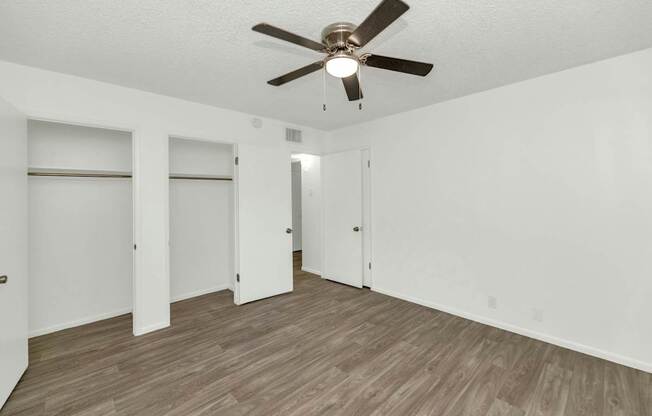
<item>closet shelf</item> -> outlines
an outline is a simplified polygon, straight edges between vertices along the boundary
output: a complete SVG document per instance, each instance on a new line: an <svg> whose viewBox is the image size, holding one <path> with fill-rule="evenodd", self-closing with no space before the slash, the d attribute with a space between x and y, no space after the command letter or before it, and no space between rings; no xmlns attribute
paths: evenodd
<svg viewBox="0 0 652 416"><path fill-rule="evenodd" d="M131 178L133 173L126 171L100 170L63 169L56 168L29 168L27 174L29 176L54 177L67 177L90 178Z"/></svg>
<svg viewBox="0 0 652 416"><path fill-rule="evenodd" d="M180 174L172 173L170 175L170 179L185 180L204 180L227 181L231 181L234 179L230 176L210 175L186 174Z"/></svg>

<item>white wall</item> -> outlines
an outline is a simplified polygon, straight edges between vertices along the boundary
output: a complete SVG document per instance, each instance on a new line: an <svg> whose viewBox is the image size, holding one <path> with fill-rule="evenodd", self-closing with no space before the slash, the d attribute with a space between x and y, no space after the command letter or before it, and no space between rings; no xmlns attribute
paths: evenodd
<svg viewBox="0 0 652 416"><path fill-rule="evenodd" d="M31 120L27 123L29 124L28 153L28 166L34 168L52 168L71 169L110 170L128 172L132 171L132 138L130 133L121 131Z"/></svg>
<svg viewBox="0 0 652 416"><path fill-rule="evenodd" d="M317 274L321 274L322 220L321 212L321 157L309 154L301 154L293 156L301 160L301 180L302 234L302 270Z"/></svg>
<svg viewBox="0 0 652 416"><path fill-rule="evenodd" d="M291 164L291 170L292 182L291 186L292 200L292 230L293 228L292 237L293 251L298 251L302 250L302 209L301 205L302 197L301 193L302 183L301 164L300 160L293 160Z"/></svg>
<svg viewBox="0 0 652 416"><path fill-rule="evenodd" d="M652 103L652 50L647 50L332 132L329 152L369 144L372 158L373 289L652 372ZM490 295L497 299L497 310L487 307Z"/></svg>
<svg viewBox="0 0 652 416"><path fill-rule="evenodd" d="M202 138L237 143L241 142L272 146L286 146L291 150L319 153L323 132L299 126L303 131L304 144L285 144L284 131L287 124L276 120L262 119L262 128L253 128L251 115L190 102L68 75L0 61L0 96L32 118L46 119L132 130L134 134L135 239L138 246L135 256L134 301L134 334L143 334L169 325L169 280L168 225L169 218L168 141L169 136Z"/></svg>
<svg viewBox="0 0 652 416"><path fill-rule="evenodd" d="M180 180L170 180L170 294L172 302L232 287L234 272L234 220L233 181ZM191 174L224 176L231 177L233 173L233 145L172 138L170 142L170 170L172 174Z"/></svg>
<svg viewBox="0 0 652 416"><path fill-rule="evenodd" d="M29 177L29 334L34 336L130 312L132 307L133 227L132 185L129 179L56 178L45 177ZM132 154L131 134L123 132L35 121L29 121L28 126L28 163L29 167L131 171Z"/></svg>

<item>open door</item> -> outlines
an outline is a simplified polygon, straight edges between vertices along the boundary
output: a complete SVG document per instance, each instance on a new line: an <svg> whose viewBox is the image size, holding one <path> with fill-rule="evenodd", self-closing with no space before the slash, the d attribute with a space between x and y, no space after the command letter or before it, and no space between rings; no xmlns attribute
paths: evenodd
<svg viewBox="0 0 652 416"><path fill-rule="evenodd" d="M237 305L293 291L292 260L291 166L289 150L278 147L256 146L241 144L236 147L236 165L235 170L236 192L236 269L237 277L234 286L234 300Z"/></svg>
<svg viewBox="0 0 652 416"><path fill-rule="evenodd" d="M27 125L26 118L7 103L0 99L0 196L1 200L0 215L0 409L3 406L28 365L28 341L27 244L27 217L28 213L27 198Z"/></svg>
<svg viewBox="0 0 652 416"><path fill-rule="evenodd" d="M354 150L326 155L322 157L322 197L324 206L323 215L324 219L323 276L327 279L360 288L363 286L363 264L362 235L364 231L362 225L362 179L361 154L360 150Z"/></svg>

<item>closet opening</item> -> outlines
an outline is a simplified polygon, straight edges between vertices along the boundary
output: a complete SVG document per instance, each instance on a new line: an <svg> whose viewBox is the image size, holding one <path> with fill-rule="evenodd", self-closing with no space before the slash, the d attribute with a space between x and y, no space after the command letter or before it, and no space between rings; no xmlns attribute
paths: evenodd
<svg viewBox="0 0 652 416"><path fill-rule="evenodd" d="M294 277L315 277L321 275L321 177L320 156L308 154L291 154L291 184L292 206L292 248Z"/></svg>
<svg viewBox="0 0 652 416"><path fill-rule="evenodd" d="M133 217L132 160L133 148L131 132L105 128L91 127L48 121L28 120L28 147L29 297L29 335L33 337L121 315L128 319L132 310L133 252Z"/></svg>
<svg viewBox="0 0 652 416"><path fill-rule="evenodd" d="M234 146L230 144L178 137L169 137L169 239L170 261L170 301L175 302L215 292L225 291L220 295L232 297L235 275L234 269L235 231L234 188L233 178L234 166Z"/></svg>

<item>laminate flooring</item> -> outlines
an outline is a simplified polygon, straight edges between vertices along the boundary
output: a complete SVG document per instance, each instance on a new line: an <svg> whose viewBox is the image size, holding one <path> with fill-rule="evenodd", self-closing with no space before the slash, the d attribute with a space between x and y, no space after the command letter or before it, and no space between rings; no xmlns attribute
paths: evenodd
<svg viewBox="0 0 652 416"><path fill-rule="evenodd" d="M233 305L231 291L219 292L172 304L171 327L140 337L132 337L131 314L31 339L29 368L0 414L4 416L29 415L109 415L116 416L139 415L434 415L515 416L548 415L571 416L652 415L652 375L363 289L350 288L300 271L300 254L295 254L295 292L241 306Z"/></svg>

